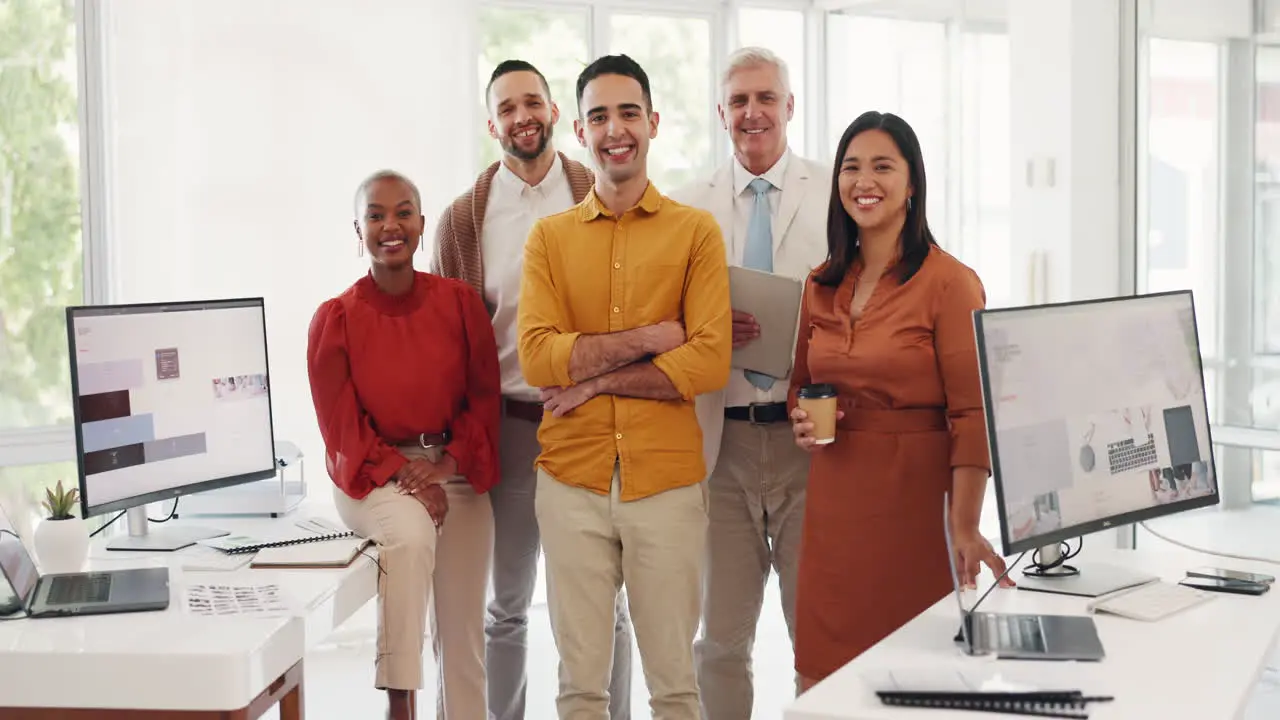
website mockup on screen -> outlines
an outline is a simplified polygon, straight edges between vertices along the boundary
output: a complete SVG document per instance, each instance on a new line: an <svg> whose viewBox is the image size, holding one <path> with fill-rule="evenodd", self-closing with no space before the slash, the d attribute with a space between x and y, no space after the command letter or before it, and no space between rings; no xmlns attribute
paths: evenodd
<svg viewBox="0 0 1280 720"><path fill-rule="evenodd" d="M86 501L90 508L164 491L272 470L275 464L271 418L264 308L260 299L146 306L76 308L70 322L79 438Z"/></svg>
<svg viewBox="0 0 1280 720"><path fill-rule="evenodd" d="M1176 502L1216 495L1207 411L1191 294L1178 293L984 314L980 322L991 419L1007 532L1012 542Z"/></svg>

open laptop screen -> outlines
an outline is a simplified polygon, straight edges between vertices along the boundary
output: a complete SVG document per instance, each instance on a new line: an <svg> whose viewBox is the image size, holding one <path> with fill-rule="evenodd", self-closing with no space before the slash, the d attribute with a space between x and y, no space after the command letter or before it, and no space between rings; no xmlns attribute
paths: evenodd
<svg viewBox="0 0 1280 720"><path fill-rule="evenodd" d="M25 607L39 578L35 563L18 537L4 512L0 509L0 571L7 579L18 599Z"/></svg>
<svg viewBox="0 0 1280 720"><path fill-rule="evenodd" d="M964 607L953 541L950 528L950 501L949 492L943 495L943 524L946 547L949 559L950 571L953 583L953 592L961 617L961 636L966 654L974 654L973 639L969 636L972 629L970 625L972 609L968 610Z"/></svg>

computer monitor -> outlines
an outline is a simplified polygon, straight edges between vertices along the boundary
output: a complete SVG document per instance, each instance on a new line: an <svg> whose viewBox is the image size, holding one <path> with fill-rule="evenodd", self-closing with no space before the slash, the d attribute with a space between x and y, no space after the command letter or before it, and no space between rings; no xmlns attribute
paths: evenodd
<svg viewBox="0 0 1280 720"><path fill-rule="evenodd" d="M996 499L1005 556L1038 549L1020 587L1094 597L1155 578L1099 564L1078 569L1062 564L1062 543L1070 538L1219 503L1219 498L1192 292L1178 291L1098 300L976 311L974 320Z"/></svg>
<svg viewBox="0 0 1280 720"><path fill-rule="evenodd" d="M264 305L263 298L122 305L73 306L66 309L82 517L127 511L128 534L107 544L112 550L176 550L201 540L228 534L220 529L182 526L150 529L145 507L148 503L273 477L276 472Z"/></svg>

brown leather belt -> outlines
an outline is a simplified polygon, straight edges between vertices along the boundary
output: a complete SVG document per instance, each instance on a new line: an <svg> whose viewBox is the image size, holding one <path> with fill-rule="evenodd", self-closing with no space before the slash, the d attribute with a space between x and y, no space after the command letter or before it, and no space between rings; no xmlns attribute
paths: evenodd
<svg viewBox="0 0 1280 720"><path fill-rule="evenodd" d="M541 423L544 411L543 407L541 403L532 402L512 399L504 399L504 412L507 416L526 421L536 423Z"/></svg>

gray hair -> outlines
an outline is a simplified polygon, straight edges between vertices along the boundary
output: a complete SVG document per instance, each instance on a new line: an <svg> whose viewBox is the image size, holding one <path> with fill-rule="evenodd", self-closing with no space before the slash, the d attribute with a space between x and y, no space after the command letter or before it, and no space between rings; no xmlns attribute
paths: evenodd
<svg viewBox="0 0 1280 720"><path fill-rule="evenodd" d="M729 55L721 81L721 89L727 86L733 75L740 70L761 65L772 65L776 70L785 93L791 93L791 88L787 63L773 52L763 47L755 46L749 46L738 49Z"/></svg>
<svg viewBox="0 0 1280 720"><path fill-rule="evenodd" d="M422 212L421 196L418 188L415 183L402 174L393 170L386 169L375 172L360 183L355 193L354 200L355 217L357 220L364 216L369 188L374 184L382 180L394 180L404 183L410 190L414 205L418 212Z"/></svg>

